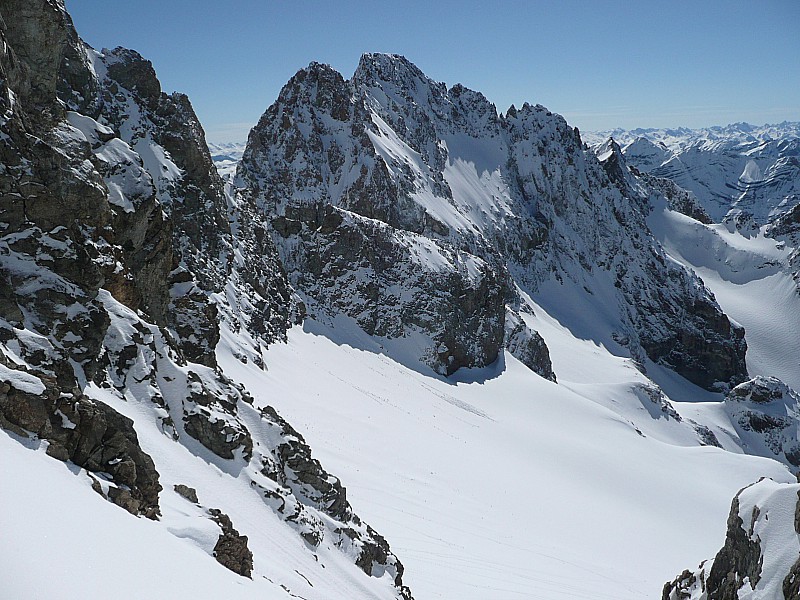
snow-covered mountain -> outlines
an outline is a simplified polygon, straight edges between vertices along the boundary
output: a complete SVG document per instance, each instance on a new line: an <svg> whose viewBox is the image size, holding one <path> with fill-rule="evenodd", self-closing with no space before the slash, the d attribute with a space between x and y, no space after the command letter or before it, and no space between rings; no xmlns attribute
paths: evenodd
<svg viewBox="0 0 800 600"><path fill-rule="evenodd" d="M588 139L596 145L612 137L619 143L628 162L639 170L670 179L682 187L693 192L702 206L715 221L729 222L743 231L754 231L785 216L800 203L800 122L785 122L774 125L754 126L744 123L696 130L684 129L654 129L616 130L591 134Z"/></svg>
<svg viewBox="0 0 800 600"><path fill-rule="evenodd" d="M742 143L758 141L763 142L800 137L800 122L785 121L777 124L754 125L743 122L697 129L692 129L683 127L673 128L639 128L628 130L618 128L610 130L583 133L585 140L591 145L597 145L612 137L622 146L626 146L637 139L642 138L664 145L672 151L677 151L702 141L708 148L717 144Z"/></svg>
<svg viewBox="0 0 800 600"><path fill-rule="evenodd" d="M728 563L736 584L756 579L750 549L758 545L763 569L751 598L769 598L790 572L793 475L800 462L799 421L800 301L792 275L797 245L791 219L782 219L783 234L742 233L715 222L697 198L672 182L632 167L615 141L591 151L561 117L538 105L500 113L478 92L434 82L401 56L366 54L350 80L316 62L296 73L251 133L233 177L234 148L215 148L219 176L188 98L163 93L151 63L129 49L95 51L80 41L60 0L0 0L0 132L0 464L5 478L0 493L4 594L12 598L92 598L114 591L124 597L365 599L542 597L656 598L681 569L714 554L726 536L724 515L737 491L762 477L771 478L738 495L747 542L729 525ZM694 594L688 573L664 592Z"/></svg>
<svg viewBox="0 0 800 600"><path fill-rule="evenodd" d="M511 350L541 346L534 331L524 331L525 293L545 302L545 311L565 310L564 297L571 298L573 316L582 302L586 317L576 333L598 340L620 355L667 365L706 388L738 382L745 378L743 333L729 322L694 273L669 261L645 224L648 196L662 193L635 176L604 167L592 153L585 151L578 132L544 107L527 105L502 115L478 92L434 82L401 56L367 54L349 82L330 67L314 63L293 77L253 130L236 177L241 197L250 199L268 215L278 250L291 282L316 320L327 321L345 316L370 335L380 338L385 351L395 358L448 375L461 367L483 367L495 362L503 345ZM530 367L549 377L543 347L532 353L544 359Z"/></svg>

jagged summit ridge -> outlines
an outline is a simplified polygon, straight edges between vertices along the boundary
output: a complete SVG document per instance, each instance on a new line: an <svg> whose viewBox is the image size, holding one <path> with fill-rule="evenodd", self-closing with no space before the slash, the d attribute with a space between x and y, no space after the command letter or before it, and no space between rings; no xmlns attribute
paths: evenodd
<svg viewBox="0 0 800 600"><path fill-rule="evenodd" d="M290 80L250 134L235 185L267 214L272 234L291 281L315 319L330 320L345 314L367 333L377 337L390 354L408 356L406 341L414 337L417 358L440 373L450 374L460 367L482 367L494 361L503 345L503 313L522 309L518 289L535 296L552 284L600 291L619 309L604 308L613 324L602 334L610 345L644 364L646 358L669 365L703 386L744 379L743 335L724 316L696 276L667 261L645 224L649 194L663 193L631 174L618 182L583 145L578 131L543 106L526 104L501 116L485 97L460 85L450 87L430 79L402 56L365 53L350 81L328 66L313 63ZM690 314L688 330L677 332L674 313ZM425 275L419 281L398 270L400 263ZM705 363L713 353L710 338L726 358ZM486 302L463 301L474 293L477 289ZM378 248L391 266L382 263L370 248ZM434 304L419 302L433 293L440 299ZM645 296L638 281L647 281ZM444 331L461 332L449 339Z"/></svg>

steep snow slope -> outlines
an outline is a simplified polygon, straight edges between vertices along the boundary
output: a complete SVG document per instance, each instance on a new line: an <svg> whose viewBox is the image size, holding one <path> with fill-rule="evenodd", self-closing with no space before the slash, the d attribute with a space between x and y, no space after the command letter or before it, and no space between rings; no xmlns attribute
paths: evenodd
<svg viewBox="0 0 800 600"><path fill-rule="evenodd" d="M0 491L0 529L3 533L0 555L6 574L2 587L2 598L80 600L104 596L111 589L124 590L123 598L171 598L196 600L218 598L285 600L295 593L310 600L395 598L390 583L362 575L338 550L321 548L315 553L277 517L241 478L198 457L160 435L156 427L148 428L142 407L131 407L128 414L140 412L136 428L143 436L143 445L159 465L163 490L160 497L162 515L158 523L136 518L105 501L92 490L93 479L74 464L58 462L45 454L46 442L28 440L0 430L0 462L4 478ZM247 542L256 559L252 579L239 576L210 559L220 530L209 518L208 509L221 506L240 533L248 536ZM185 499L172 490L175 483L189 484L196 489L202 506ZM47 568L47 577L42 577L41 568Z"/></svg>
<svg viewBox="0 0 800 600"><path fill-rule="evenodd" d="M419 598L497 599L518 597L638 599L657 596L668 575L716 550L725 525L717 516L725 512L731 496L742 486L763 475L790 482L791 475L775 462L698 446L689 426L674 419L641 389L647 380L630 364L588 341L574 338L568 330L540 310L536 325L546 340L560 376L558 385L536 376L506 352L498 364L478 372L461 370L453 381L423 376L379 354L379 347L353 327L349 337L333 333L312 321L290 331L288 344L272 347L265 356L267 373L235 359L236 337L225 335L218 351L223 369L254 391L256 406L269 400L297 424L325 462L343 474L350 496L374 525L386 533L406 567L405 577Z"/></svg>
<svg viewBox="0 0 800 600"><path fill-rule="evenodd" d="M136 519L101 499L91 488L91 479L78 468L55 461L44 453L44 444L32 452L32 442L0 431L0 451L4 479L0 491L0 528L5 542L0 545L0 555L6 575L3 584L3 597L42 600L51 598L72 599L100 597L123 586L127 598L181 597L190 598L222 597L229 598L252 598L254 593L268 600L288 597L278 586L246 580L221 567L214 568L204 550L154 523ZM200 529L203 519L191 510L185 500L175 499L172 520L176 526L183 525L182 533L194 526L194 535L213 547L215 531ZM47 570L47 576L32 573L31 564ZM53 495L58 495L58 511L53 508Z"/></svg>

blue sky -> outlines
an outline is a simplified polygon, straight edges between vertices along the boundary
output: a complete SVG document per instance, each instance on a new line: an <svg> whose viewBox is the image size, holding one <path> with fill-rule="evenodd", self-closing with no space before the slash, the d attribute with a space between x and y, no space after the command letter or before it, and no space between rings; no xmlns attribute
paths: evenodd
<svg viewBox="0 0 800 600"><path fill-rule="evenodd" d="M80 35L96 49L121 45L135 49L153 62L164 90L188 93L211 141L241 141L292 74L312 61L328 63L349 78L363 52L402 53L433 79L480 90L503 111L512 103L537 102L565 116L570 123L586 130L644 127L705 126L741 121L759 124L800 119L800 0L633 0L473 1L407 0L403 2L221 0L65 0Z"/></svg>

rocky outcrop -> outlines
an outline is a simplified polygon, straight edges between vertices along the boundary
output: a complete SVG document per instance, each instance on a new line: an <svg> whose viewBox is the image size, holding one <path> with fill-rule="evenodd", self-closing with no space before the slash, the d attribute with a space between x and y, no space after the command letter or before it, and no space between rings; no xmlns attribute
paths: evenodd
<svg viewBox="0 0 800 600"><path fill-rule="evenodd" d="M702 207L693 193L681 188L669 179L656 177L648 173L640 171L629 163L628 167L635 176L649 189L664 197L670 210L683 214L705 224L712 224L711 218Z"/></svg>
<svg viewBox="0 0 800 600"><path fill-rule="evenodd" d="M685 570L676 580L665 585L662 594L662 600L676 600L694 598L699 589L707 600L739 600L739 591L745 584L754 590L760 579L763 559L760 540L751 538L753 533L752 526L759 515L757 509L753 514L749 533L744 528L744 524L739 514L740 509L737 495L733 500L727 526L727 532L724 546L718 553L709 569L703 569L699 575Z"/></svg>
<svg viewBox="0 0 800 600"><path fill-rule="evenodd" d="M102 474L103 481L95 479L97 491L133 514L156 519L159 513L158 494L162 490L153 459L141 449L132 421L105 404L88 398L76 389L66 392L59 389L55 379L44 376L38 377L25 371L1 366L0 379L5 379L0 385L0 426L25 437L32 435L48 442L47 454L59 460L69 461L93 473Z"/></svg>
<svg viewBox="0 0 800 600"><path fill-rule="evenodd" d="M737 600L738 591L744 584L746 579L752 590L756 587L761 577L762 563L762 550L759 538L753 539L753 528L760 512L757 506L754 506L749 525L749 531L745 529L740 513L739 501L736 497L732 503L728 520L725 544L716 556L706 581L706 587L710 598L722 600Z"/></svg>
<svg viewBox="0 0 800 600"><path fill-rule="evenodd" d="M748 453L761 455L777 459L794 469L800 468L800 437L797 430L800 407L800 395L776 378L759 376L733 388L726 396L724 404L725 409L736 429L744 449Z"/></svg>
<svg viewBox="0 0 800 600"><path fill-rule="evenodd" d="M553 371L548 349L541 335L527 325L520 315L511 309L507 309L505 339L505 346L508 352L533 371L545 378L555 382L556 377Z"/></svg>
<svg viewBox="0 0 800 600"><path fill-rule="evenodd" d="M251 578L253 566L253 556L247 545L248 540L247 536L243 536L234 528L229 516L217 509L209 509L213 520L219 525L221 532L213 551L214 558L222 565L232 571L244 577Z"/></svg>
<svg viewBox="0 0 800 600"><path fill-rule="evenodd" d="M764 479L739 491L732 503L724 545L712 561L704 561L696 572L685 571L673 581L665 584L662 595L663 600L735 600L745 596L754 600L797 599L797 558L800 547L794 534L800 534L795 515L800 514L799 484L781 484L771 480ZM793 532L790 539L784 534L788 531Z"/></svg>
<svg viewBox="0 0 800 600"><path fill-rule="evenodd" d="M800 599L800 558L792 565L792 566L785 578L784 578L782 591L785 599L788 600L796 600Z"/></svg>

